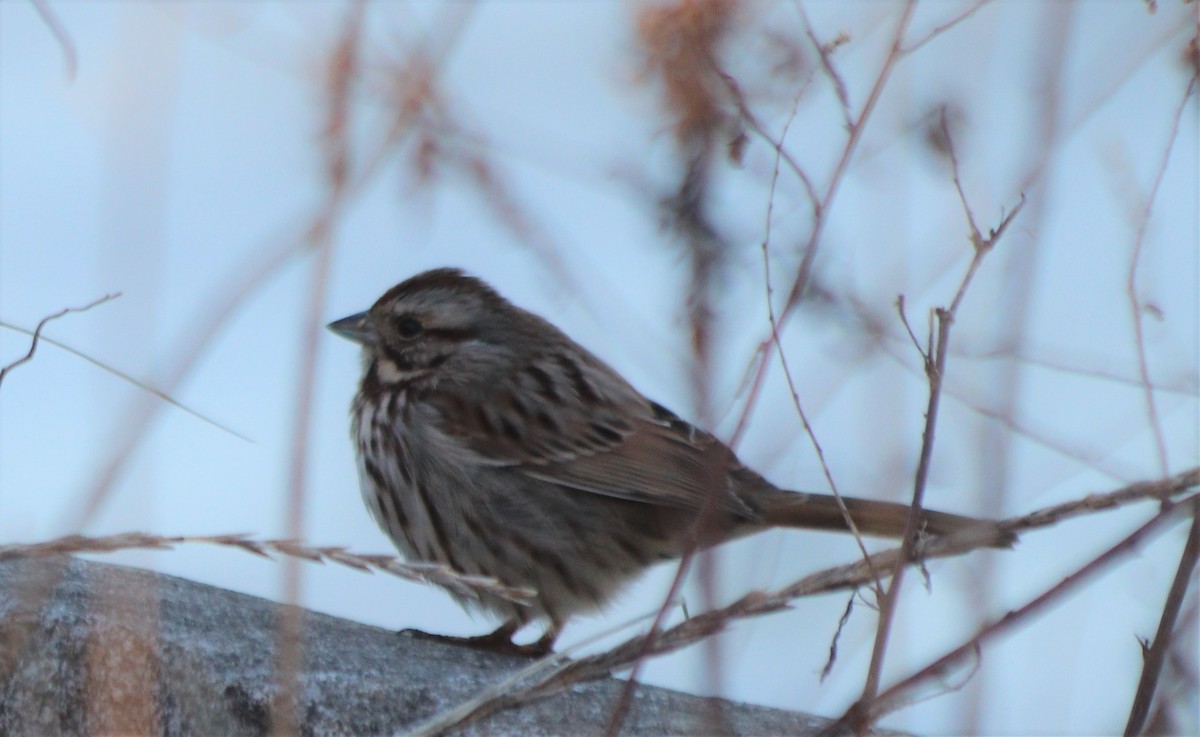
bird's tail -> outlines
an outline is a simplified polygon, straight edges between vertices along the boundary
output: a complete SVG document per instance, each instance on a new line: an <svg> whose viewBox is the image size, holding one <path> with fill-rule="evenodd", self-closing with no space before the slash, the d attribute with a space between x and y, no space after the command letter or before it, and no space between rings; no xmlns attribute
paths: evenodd
<svg viewBox="0 0 1200 737"><path fill-rule="evenodd" d="M845 532L850 530L844 514L835 497L829 495L778 491L759 498L763 503L763 522L768 526L775 526ZM992 521L931 510L921 509L918 532L936 537L961 534L979 535L981 544L998 548L1010 548L1016 540L1016 534L999 527ZM842 497L846 510L860 533L867 536L895 538L903 537L911 507L907 504Z"/></svg>

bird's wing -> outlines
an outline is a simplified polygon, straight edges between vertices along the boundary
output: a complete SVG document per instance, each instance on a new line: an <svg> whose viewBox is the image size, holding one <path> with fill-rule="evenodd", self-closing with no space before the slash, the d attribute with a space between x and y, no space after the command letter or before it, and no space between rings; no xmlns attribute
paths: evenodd
<svg viewBox="0 0 1200 737"><path fill-rule="evenodd" d="M477 462L511 468L532 477L569 489L666 506L699 509L714 492L718 508L753 518L756 514L730 490L729 474L742 466L733 453L717 439L641 395L607 366L588 354L574 355L563 352L540 357L473 397L442 387L422 399L436 410L440 429L474 453Z"/></svg>

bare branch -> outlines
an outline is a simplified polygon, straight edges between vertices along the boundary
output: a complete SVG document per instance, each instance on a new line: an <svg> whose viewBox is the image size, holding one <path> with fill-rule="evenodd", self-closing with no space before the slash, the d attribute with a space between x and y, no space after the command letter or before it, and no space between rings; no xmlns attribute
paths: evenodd
<svg viewBox="0 0 1200 737"><path fill-rule="evenodd" d="M947 111L945 105L940 109L939 121L941 140L945 142L946 151L951 162L953 183L969 225L971 242L979 250L984 240L975 220L974 214L970 206L961 181L960 165L947 120Z"/></svg>
<svg viewBox="0 0 1200 737"><path fill-rule="evenodd" d="M1003 216L999 226L989 231L988 237L984 238L975 227L970 209L966 208L967 215L972 227L972 242L975 248L975 254L948 310L951 315L955 314L983 258L994 246L1003 235L1010 224L1023 208L1027 200L1023 193L1019 202L1007 215ZM957 184L958 176L956 172L955 179ZM964 208L966 202L964 197Z"/></svg>
<svg viewBox="0 0 1200 737"><path fill-rule="evenodd" d="M893 34L890 50L877 74L868 98L858 116L850 126L848 137L822 196L812 201L814 219L809 236L802 250L804 254L774 328L760 343L751 363L758 362L749 401L747 402L739 428L743 425L763 380L772 352L776 346L773 336L785 325L809 285L821 238L827 223L829 210L835 198L862 135L896 63L900 57L900 44L915 7L915 2L910 0L905 5ZM796 165L795 170L803 180L807 178ZM792 161L786 155L784 161Z"/></svg>
<svg viewBox="0 0 1200 737"><path fill-rule="evenodd" d="M1080 499L1004 520L998 524L1003 529L1016 532L1054 525L1062 521L1101 510L1123 506L1133 501L1147 499L1165 500L1185 493L1200 486L1200 468L1193 468L1176 475L1161 480L1134 483L1117 490L1103 494L1091 494Z"/></svg>
<svg viewBox="0 0 1200 737"><path fill-rule="evenodd" d="M901 56L900 44L915 9L915 0L909 0L905 4L893 34L891 46L861 111L851 125L848 137L820 203L820 216L813 224L809 238L804 248L804 255L779 319L780 325L784 324L800 300L810 280L812 266L815 261L819 243L828 219L828 212L863 133L895 65Z"/></svg>
<svg viewBox="0 0 1200 737"><path fill-rule="evenodd" d="M1154 635L1154 640L1146 650L1140 679L1126 726L1126 737L1140 734L1145 724L1158 682L1158 678L1171 645L1171 636L1175 630L1175 623L1183 603L1183 596L1192 582L1192 574L1196 567L1196 559L1200 554L1200 507L1194 507L1192 514L1192 532L1188 533L1188 542L1183 547L1183 554L1180 558L1180 566L1175 572L1175 580L1163 606L1163 615L1158 622L1158 631Z"/></svg>
<svg viewBox="0 0 1200 737"><path fill-rule="evenodd" d="M906 300L904 294L899 294L895 302L896 309L900 320L913 346L922 358L922 363L927 366L930 360L931 360L926 348L922 346L915 334L908 319L906 311Z"/></svg>
<svg viewBox="0 0 1200 737"><path fill-rule="evenodd" d="M729 90L738 109L740 116L754 132L770 145L776 154L775 173L772 178L777 178L779 160L785 162L801 183L809 200L814 221L820 216L820 199L811 178L794 157L784 147L788 132L797 115L799 104L811 80L811 75L801 84L794 97L791 110L778 139L773 138L762 123L749 107L742 92L735 79L729 74L721 72L720 76Z"/></svg>
<svg viewBox="0 0 1200 737"><path fill-rule="evenodd" d="M1160 472L1165 474L1169 467L1165 439L1150 376L1143 326L1145 307L1137 295L1137 276L1151 214L1173 150L1183 115L1197 83L1197 76L1193 74L1175 113L1167 144L1140 217L1131 255L1126 285L1134 331L1134 339L1148 420L1155 440Z"/></svg>
<svg viewBox="0 0 1200 737"><path fill-rule="evenodd" d="M1126 482L1137 476L1132 468L1127 471L1112 467L1113 460L1102 453L1073 445L1026 421L1015 418L1009 413L979 404L949 384L944 384L943 389L944 393L969 408L973 413L998 423L1005 428L1038 445L1119 482ZM885 341L882 346L886 355L907 371L916 374L917 370L904 359L900 350Z"/></svg>
<svg viewBox="0 0 1200 737"><path fill-rule="evenodd" d="M973 250L972 258L949 307L935 310L932 319L937 325L936 339L933 334L933 321L928 345L922 350L929 387L921 449L913 483L912 502L901 547L902 557L894 567L890 584L881 598L876 637L860 703L870 703L877 694L892 623L907 561L916 539L925 488L931 463L947 361L947 353L951 329L967 290L984 257L992 250L1024 205L1025 198L984 238L980 231L961 185L959 163L944 112L940 121L952 167L953 180L968 222ZM870 719L853 723L854 732L861 734L870 730ZM903 302L898 300L901 317L904 319Z"/></svg>
<svg viewBox="0 0 1200 737"><path fill-rule="evenodd" d="M46 324L69 313L83 312L103 303L121 296L120 292L107 294L85 305L78 307L68 307L45 317L39 322L32 334L32 340L27 354L0 369L0 384L9 371L31 360L34 355L41 337L41 332Z"/></svg>
<svg viewBox="0 0 1200 737"><path fill-rule="evenodd" d="M797 0L795 4L804 26L805 34L820 57L822 69L834 88L840 104L845 126L849 130L853 129L854 123L851 117L849 97L844 81L832 64L832 53L840 46L849 40L846 36L840 35L829 43L823 43L818 40L803 4Z"/></svg>
<svg viewBox="0 0 1200 737"><path fill-rule="evenodd" d="M989 4L992 0L978 0L975 4L951 20L936 27L928 34L918 41L903 49L904 54L912 54L928 43L947 31L970 18L985 6Z"/></svg>
<svg viewBox="0 0 1200 737"><path fill-rule="evenodd" d="M1172 521L1182 513L1200 514L1200 495L1195 495L1162 510L1153 518L1130 535L1023 606L986 625L964 643L881 693L876 697L860 699L828 730L835 733L840 726L858 729L859 725L870 724L882 716L906 705L917 688L930 679L940 677L968 655L976 652L986 642L1010 630L1055 602L1124 556L1132 552L1146 540L1161 532Z"/></svg>
<svg viewBox="0 0 1200 737"><path fill-rule="evenodd" d="M1200 505L1193 505L1193 517L1191 529L1180 559L1175 578L1169 591L1154 640L1144 654L1143 669L1124 734L1128 737L1142 733L1146 718L1152 703L1158 680L1171 643L1175 625L1200 554Z"/></svg>
<svg viewBox="0 0 1200 737"><path fill-rule="evenodd" d="M864 560L869 561L870 557L856 523L850 515L825 457L824 451L804 410L788 362L786 354L780 341L779 326L772 299L771 275L769 247L771 235L776 188L778 181L782 151L780 147L776 152L768 196L763 239L761 245L764 272L765 300L772 332L771 339L774 344L795 410L814 449L826 480L844 519L859 548ZM873 586L877 599L883 595L883 586L879 574L875 572ZM789 127L795 116L795 107L781 135L781 140L785 139Z"/></svg>

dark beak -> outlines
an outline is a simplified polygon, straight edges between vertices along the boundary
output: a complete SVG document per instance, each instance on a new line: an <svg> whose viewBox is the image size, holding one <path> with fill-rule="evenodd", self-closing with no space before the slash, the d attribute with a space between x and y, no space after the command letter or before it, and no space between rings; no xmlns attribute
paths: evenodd
<svg viewBox="0 0 1200 737"><path fill-rule="evenodd" d="M342 337L365 346L372 346L376 344L378 336L369 317L368 312L362 312L334 321L326 326L329 330Z"/></svg>

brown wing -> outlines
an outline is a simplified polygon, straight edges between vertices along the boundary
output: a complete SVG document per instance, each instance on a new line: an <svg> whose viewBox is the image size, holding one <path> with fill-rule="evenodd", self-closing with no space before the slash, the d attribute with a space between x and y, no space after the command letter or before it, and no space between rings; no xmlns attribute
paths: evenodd
<svg viewBox="0 0 1200 737"><path fill-rule="evenodd" d="M718 507L749 518L757 515L729 490L729 473L742 467L732 452L708 433L685 422L665 408L644 398L608 367L590 355L564 351L547 354L515 372L480 396L469 397L444 387L423 398L441 414L441 430L459 440L485 462L510 467L538 479L569 489L666 506L700 509L711 492L719 494Z"/></svg>

